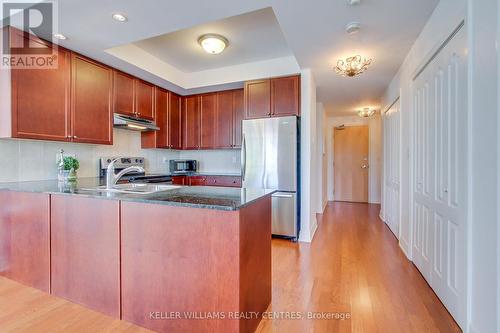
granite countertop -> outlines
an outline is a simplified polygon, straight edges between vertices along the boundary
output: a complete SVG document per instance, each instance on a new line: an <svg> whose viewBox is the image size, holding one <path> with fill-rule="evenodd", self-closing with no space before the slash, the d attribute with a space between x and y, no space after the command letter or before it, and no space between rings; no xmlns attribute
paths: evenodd
<svg viewBox="0 0 500 333"><path fill-rule="evenodd" d="M189 207L222 210L238 210L261 198L272 194L275 190L239 188L211 187L205 186L182 186L175 189L149 194L141 194L110 192L101 192L89 189L103 185L101 178L81 178L75 183L61 183L56 180L35 181L4 183L0 183L0 190L69 195L73 195L112 200L116 200Z"/></svg>

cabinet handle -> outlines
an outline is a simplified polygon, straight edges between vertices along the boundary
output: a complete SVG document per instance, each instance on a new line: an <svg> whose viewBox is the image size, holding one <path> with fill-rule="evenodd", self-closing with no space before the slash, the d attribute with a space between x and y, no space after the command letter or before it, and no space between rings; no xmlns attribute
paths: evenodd
<svg viewBox="0 0 500 333"><path fill-rule="evenodd" d="M77 136L73 136L74 140L75 139L79 138Z"/></svg>

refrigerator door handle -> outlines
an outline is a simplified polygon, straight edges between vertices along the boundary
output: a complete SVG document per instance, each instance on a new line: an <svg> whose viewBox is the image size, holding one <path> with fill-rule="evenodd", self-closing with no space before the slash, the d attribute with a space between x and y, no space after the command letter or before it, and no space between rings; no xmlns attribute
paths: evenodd
<svg viewBox="0 0 500 333"><path fill-rule="evenodd" d="M245 181L246 167L246 141L245 136L243 133L242 144L241 158L242 176L242 181Z"/></svg>

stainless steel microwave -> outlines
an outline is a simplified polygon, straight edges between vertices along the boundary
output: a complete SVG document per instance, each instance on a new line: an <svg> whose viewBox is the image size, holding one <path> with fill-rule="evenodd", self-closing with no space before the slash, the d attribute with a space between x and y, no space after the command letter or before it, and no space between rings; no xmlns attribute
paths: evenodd
<svg viewBox="0 0 500 333"><path fill-rule="evenodd" d="M169 165L170 173L173 174L180 174L193 173L197 171L198 163L196 160L170 160Z"/></svg>

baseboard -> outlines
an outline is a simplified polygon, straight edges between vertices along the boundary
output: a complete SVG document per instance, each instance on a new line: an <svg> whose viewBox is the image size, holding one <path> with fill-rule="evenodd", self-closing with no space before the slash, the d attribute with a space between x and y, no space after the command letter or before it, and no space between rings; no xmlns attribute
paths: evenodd
<svg viewBox="0 0 500 333"><path fill-rule="evenodd" d="M324 213L328 204L328 200L326 200L323 202L322 215Z"/></svg>
<svg viewBox="0 0 500 333"><path fill-rule="evenodd" d="M379 214L379 217L381 220L382 221L385 223L386 222L385 218L382 213L382 209Z"/></svg>

